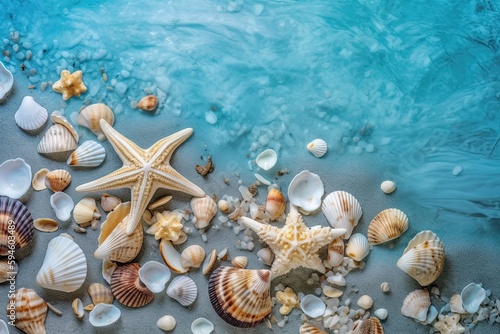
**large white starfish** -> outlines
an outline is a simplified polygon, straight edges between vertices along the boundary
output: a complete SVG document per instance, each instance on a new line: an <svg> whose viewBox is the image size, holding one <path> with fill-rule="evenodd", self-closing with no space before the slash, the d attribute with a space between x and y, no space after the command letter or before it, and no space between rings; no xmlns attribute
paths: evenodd
<svg viewBox="0 0 500 334"><path fill-rule="evenodd" d="M91 182L78 186L75 191L98 191L123 188L131 188L131 209L127 224L127 234L131 234L139 222L146 207L157 189L161 188L179 191L198 197L206 196L204 191L184 177L170 166L169 162L174 150L192 134L192 128L184 129L158 141L148 149L144 150L115 130L106 121L101 119L100 124L102 130L123 162L123 167L105 176Z"/></svg>
<svg viewBox="0 0 500 334"><path fill-rule="evenodd" d="M240 217L245 225L255 231L260 238L267 243L276 256L271 268L272 275L272 279L285 274L297 267L305 267L324 272L325 268L319 256L318 251L320 248L330 243L335 238L343 235L347 230L342 228L333 229L329 227L325 227L321 228L317 227L309 228L305 225L300 214L294 206L291 206L291 210L287 216L285 226L281 229L271 225L261 223L246 217Z"/></svg>

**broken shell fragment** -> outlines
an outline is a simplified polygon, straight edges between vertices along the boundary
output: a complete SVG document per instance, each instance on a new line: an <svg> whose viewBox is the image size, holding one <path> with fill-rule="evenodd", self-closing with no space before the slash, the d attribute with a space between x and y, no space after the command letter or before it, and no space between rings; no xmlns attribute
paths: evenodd
<svg viewBox="0 0 500 334"><path fill-rule="evenodd" d="M326 306L324 302L319 298L314 295L310 294L308 294L303 297L300 303L300 306L303 312L308 316L312 318L316 318L323 315L324 314L326 310Z"/></svg>
<svg viewBox="0 0 500 334"><path fill-rule="evenodd" d="M55 213L57 218L62 221L66 221L70 219L71 215L71 211L72 211L74 207L74 203L71 197L67 194L63 192L56 192L50 196L50 202L51 206Z"/></svg>
<svg viewBox="0 0 500 334"><path fill-rule="evenodd" d="M81 302L80 298L77 298L73 300L72 305L72 309L77 319L82 319L84 316L85 315L82 301Z"/></svg>
<svg viewBox="0 0 500 334"><path fill-rule="evenodd" d="M320 158L326 154L328 147L327 148L327 143L322 139L316 139L312 141L307 145L307 147L308 151L312 153L315 157Z"/></svg>
<svg viewBox="0 0 500 334"><path fill-rule="evenodd" d="M482 284L471 283L462 290L461 294L461 298L463 307L468 313L472 314L478 311L481 304L486 297L486 291L482 286Z"/></svg>
<svg viewBox="0 0 500 334"><path fill-rule="evenodd" d="M157 321L156 325L161 329L165 331L170 331L174 329L176 325L176 321L174 317L170 315L166 315L157 320Z"/></svg>
<svg viewBox="0 0 500 334"><path fill-rule="evenodd" d="M407 230L409 226L408 219L405 213L400 210L391 207L390 209L386 209L377 214L370 223L368 229L368 239L371 245L376 245L381 244L399 237L402 234Z"/></svg>
<svg viewBox="0 0 500 334"><path fill-rule="evenodd" d="M182 266L180 253L175 249L170 241L164 238L160 241L160 253L165 263L170 269L176 273L185 273L190 269Z"/></svg>
<svg viewBox="0 0 500 334"><path fill-rule="evenodd" d="M9 305L15 305L14 313L15 315L15 326L19 329L28 334L46 334L45 325L45 321L48 309L46 302L42 298L37 295L33 289L21 288L16 290L9 302Z"/></svg>
<svg viewBox="0 0 500 334"><path fill-rule="evenodd" d="M431 304L429 294L427 290L420 289L414 291L407 295L404 301L401 309L401 313L405 316L416 319L422 322L426 320L428 310Z"/></svg>
<svg viewBox="0 0 500 334"><path fill-rule="evenodd" d="M67 165L74 167L97 167L104 161L106 153L104 147L100 144L92 140L88 140L75 149L69 157L67 161Z"/></svg>
<svg viewBox="0 0 500 334"><path fill-rule="evenodd" d="M360 205L354 196L347 192L343 191L336 191L331 193L323 200L322 207L322 211L330 224L334 228L345 228L347 231L342 238L349 239L354 228L358 223L359 220L362 215L362 210Z"/></svg>
<svg viewBox="0 0 500 334"><path fill-rule="evenodd" d="M89 322L95 327L104 327L112 324L116 322L121 316L121 312L116 306L109 304L100 303L100 304L95 305L94 309L90 312L89 317Z"/></svg>
<svg viewBox="0 0 500 334"><path fill-rule="evenodd" d="M201 317L193 321L193 322L191 326L191 330L193 334L211 334L214 329L214 325L210 321L205 318Z"/></svg>
<svg viewBox="0 0 500 334"><path fill-rule="evenodd" d="M6 196L15 199L22 197L30 188L32 176L31 168L22 158L18 158L14 159L10 159L3 162L0 166L0 195Z"/></svg>
<svg viewBox="0 0 500 334"><path fill-rule="evenodd" d="M101 195L101 206L104 211L108 212L114 210L118 205L122 203L121 199L115 196L108 194L105 193Z"/></svg>
<svg viewBox="0 0 500 334"><path fill-rule="evenodd" d="M153 202L148 206L148 210L153 210L166 204L172 199L172 196L163 196Z"/></svg>
<svg viewBox="0 0 500 334"><path fill-rule="evenodd" d="M384 334L383 328L378 319L373 317L371 317L367 319L363 319L355 321L354 324L352 334Z"/></svg>
<svg viewBox="0 0 500 334"><path fill-rule="evenodd" d="M390 289L389 283L385 282L383 282L380 287L382 292L387 293L391 290Z"/></svg>
<svg viewBox="0 0 500 334"><path fill-rule="evenodd" d="M213 249L211 253L207 256L206 257L202 267L202 271L203 275L207 275L211 271L214 266L217 259L217 253L216 249Z"/></svg>
<svg viewBox="0 0 500 334"><path fill-rule="evenodd" d="M277 291L275 296L277 301L282 304L282 305L279 311L281 315L286 315L290 313L293 309L294 308L299 308L300 306L300 301L298 297L295 293L290 287L286 287L284 291Z"/></svg>
<svg viewBox="0 0 500 334"><path fill-rule="evenodd" d="M207 196L201 198L195 197L190 202L193 213L196 219L192 221L197 229L202 229L208 226L210 222L217 212L217 205L211 197L207 195Z"/></svg>
<svg viewBox="0 0 500 334"><path fill-rule="evenodd" d="M108 259L104 259L102 265L102 275L105 281L109 284L110 284L112 274L117 267L118 265L114 262Z"/></svg>
<svg viewBox="0 0 500 334"><path fill-rule="evenodd" d="M186 268L195 267L195 268L199 268L205 257L205 251L202 246L196 245L191 245L186 248L181 252L180 259L181 265Z"/></svg>
<svg viewBox="0 0 500 334"><path fill-rule="evenodd" d="M90 224L91 221L95 219L99 219L101 216L97 208L96 201L92 198L84 198L79 202L78 202L74 208L73 213L73 217L76 223L82 226L86 226Z"/></svg>
<svg viewBox="0 0 500 334"><path fill-rule="evenodd" d="M277 154L274 150L270 149L267 149L261 153L256 157L255 161L258 167L262 168L264 170L268 170L275 166L275 165L277 161Z"/></svg>
<svg viewBox="0 0 500 334"><path fill-rule="evenodd" d="M18 126L22 129L26 131L35 131L41 128L46 122L48 118L48 114L47 110L37 103L32 96L25 96L23 99L19 108L15 114L15 121Z"/></svg>
<svg viewBox="0 0 500 334"><path fill-rule="evenodd" d="M54 192L60 192L67 188L67 187L71 181L71 176L69 172L63 169L59 169L57 170L53 170L46 174L44 183L46 187Z"/></svg>
<svg viewBox="0 0 500 334"><path fill-rule="evenodd" d="M57 221L54 220L49 218L41 218L34 220L34 228L42 232L54 232L58 230L59 228Z"/></svg>
<svg viewBox="0 0 500 334"><path fill-rule="evenodd" d="M148 95L144 97L137 103L137 108L147 111L151 111L155 110L158 104L158 100L156 96L152 95Z"/></svg>
<svg viewBox="0 0 500 334"><path fill-rule="evenodd" d="M264 247L266 248L261 248L257 253L259 260L268 266L271 266L274 260L274 256L275 256L274 252L268 247Z"/></svg>
<svg viewBox="0 0 500 334"><path fill-rule="evenodd" d="M304 170L295 176L290 183L288 190L288 197L291 204L302 209L303 214L308 214L317 210L321 205L321 198L324 193L324 188L323 183L318 175L310 172L308 170Z"/></svg>
<svg viewBox="0 0 500 334"><path fill-rule="evenodd" d="M114 299L113 295L110 289L103 285L99 283L92 283L88 288L87 290L91 298L94 305L100 304L101 303L108 304L112 304Z"/></svg>
<svg viewBox="0 0 500 334"><path fill-rule="evenodd" d="M65 126L72 135L76 142L80 141L79 140L79 135L75 129L72 125L67 119L60 111L56 110L51 115L51 119L54 124L59 124Z"/></svg>
<svg viewBox="0 0 500 334"><path fill-rule="evenodd" d="M197 296L198 292L197 286L194 281L190 278L186 276L176 276L169 285L166 292L168 296L176 300L183 306L188 306L192 304L195 300Z"/></svg>
<svg viewBox="0 0 500 334"><path fill-rule="evenodd" d="M39 191L43 190L47 188L45 184L45 178L49 171L47 168L42 168L44 169L41 169L37 172L35 174L32 181L32 186L34 190Z"/></svg>
<svg viewBox="0 0 500 334"><path fill-rule="evenodd" d="M277 219L284 213L286 206L286 201L282 193L277 188L273 188L269 190L266 203L266 207L265 211L268 217L273 221Z"/></svg>
<svg viewBox="0 0 500 334"><path fill-rule="evenodd" d="M370 250L370 246L367 238L363 234L359 233L354 233L350 238L345 248L345 252L348 256L357 261L361 261L369 254Z"/></svg>
<svg viewBox="0 0 500 334"><path fill-rule="evenodd" d="M138 308L148 304L153 300L154 294L140 281L139 272L140 265L137 263L130 263L116 267L111 277L111 283L110 281L111 290L116 300L127 307Z"/></svg>
<svg viewBox="0 0 500 334"><path fill-rule="evenodd" d="M14 240L15 250L23 247L30 243L33 239L34 233L34 223L31 214L25 205L18 200L4 196L0 196L0 256L5 256L9 255L9 251L12 251L12 241L10 241L9 236L14 235ZM14 226L14 231L12 231L12 226Z"/></svg>
<svg viewBox="0 0 500 334"><path fill-rule="evenodd" d="M395 191L397 187L395 183L393 181L387 180L388 181L383 181L380 186L381 190L386 194L390 194Z"/></svg>
<svg viewBox="0 0 500 334"><path fill-rule="evenodd" d="M106 137L102 131L100 124L101 119L105 120L109 125L113 126L114 122L114 114L109 107L102 103L97 103L88 106L84 108L79 112L78 119L78 124L85 127L89 129L97 136L99 141L102 141L106 139Z"/></svg>
<svg viewBox="0 0 500 334"><path fill-rule="evenodd" d="M320 329L319 328L308 323L304 323L300 328L299 330L299 334L328 334L328 333Z"/></svg>
<svg viewBox="0 0 500 334"><path fill-rule="evenodd" d="M148 289L154 293L158 293L164 290L166 284L170 278L171 274L170 270L164 265L156 261L147 261L139 270L139 277L141 281Z"/></svg>

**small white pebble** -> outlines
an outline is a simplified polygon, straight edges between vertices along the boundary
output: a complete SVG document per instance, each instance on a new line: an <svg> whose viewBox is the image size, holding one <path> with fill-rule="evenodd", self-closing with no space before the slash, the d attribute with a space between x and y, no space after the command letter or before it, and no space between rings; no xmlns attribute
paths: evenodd
<svg viewBox="0 0 500 334"><path fill-rule="evenodd" d="M385 320L386 319L388 315L388 311L386 309L380 308L381 309L377 309L374 313L375 316L381 320Z"/></svg>
<svg viewBox="0 0 500 334"><path fill-rule="evenodd" d="M452 173L455 176L457 176L461 174L463 170L463 167L460 165L458 165L453 168Z"/></svg>
<svg viewBox="0 0 500 334"><path fill-rule="evenodd" d="M205 242L209 241L208 240L206 233L203 233L201 236L203 241Z"/></svg>
<svg viewBox="0 0 500 334"><path fill-rule="evenodd" d="M380 186L381 189L384 193L389 194L395 191L396 189L396 185L393 181L387 180L385 181L383 181Z"/></svg>
<svg viewBox="0 0 500 334"><path fill-rule="evenodd" d="M372 307L373 303L373 299L368 295L363 295L358 299L357 304L360 307L366 310L370 309Z"/></svg>

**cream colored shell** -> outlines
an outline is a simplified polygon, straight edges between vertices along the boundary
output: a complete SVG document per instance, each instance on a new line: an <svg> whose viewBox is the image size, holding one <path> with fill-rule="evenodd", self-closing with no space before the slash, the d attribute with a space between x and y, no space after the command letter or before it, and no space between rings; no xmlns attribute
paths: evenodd
<svg viewBox="0 0 500 334"><path fill-rule="evenodd" d="M57 221L53 219L47 218L39 218L34 220L34 228L42 232L54 232L58 230L59 228Z"/></svg>
<svg viewBox="0 0 500 334"><path fill-rule="evenodd" d="M49 128L40 142L37 148L38 153L44 154L48 154L69 152L75 150L77 146L77 142L69 130L64 126L60 124L55 124Z"/></svg>
<svg viewBox="0 0 500 334"><path fill-rule="evenodd" d="M100 165L104 161L106 154L104 147L100 144L92 140L88 140L81 144L68 158L67 163L69 166L82 167L96 167Z"/></svg>
<svg viewBox="0 0 500 334"><path fill-rule="evenodd" d="M25 96L23 99L19 108L15 114L15 121L18 126L22 129L26 131L35 131L41 128L46 122L48 118L48 114L47 110L37 103L32 96Z"/></svg>
<svg viewBox="0 0 500 334"><path fill-rule="evenodd" d="M408 219L405 213L395 208L389 208L391 209L386 209L377 214L370 223L368 229L368 239L371 245L376 245L381 244L399 237L402 234L408 229L409 225Z"/></svg>
<svg viewBox="0 0 500 334"><path fill-rule="evenodd" d="M357 261L361 261L369 254L370 250L370 246L367 238L363 234L357 233L351 236L346 246L345 251L346 255Z"/></svg>
<svg viewBox="0 0 500 334"><path fill-rule="evenodd" d="M330 244L329 243L326 263L327 263L329 267L336 267L342 264L344 257L344 252L345 246L344 241L342 237L338 237L340 238L335 238Z"/></svg>
<svg viewBox="0 0 500 334"><path fill-rule="evenodd" d="M102 103L96 103L83 108L80 112L78 116L78 124L87 128L97 135L99 141L102 141L106 139L106 137L102 131L99 123L102 118L109 124L113 127L114 121L114 114L109 107Z"/></svg>
<svg viewBox="0 0 500 334"><path fill-rule="evenodd" d="M46 175L50 172L47 168L43 168L36 172L32 180L32 186L34 190L39 191L46 189L45 180Z"/></svg>
<svg viewBox="0 0 500 334"><path fill-rule="evenodd" d="M248 262L248 258L245 256L236 256L236 257L232 259L231 263L233 266L234 267L243 269L247 266Z"/></svg>
<svg viewBox="0 0 500 334"><path fill-rule="evenodd" d="M325 216L333 228L345 228L347 231L342 238L349 239L354 228L358 223L359 220L362 215L362 210L360 204L353 195L344 191L336 191L331 193L323 200L322 207L322 211Z"/></svg>
<svg viewBox="0 0 500 334"><path fill-rule="evenodd" d="M425 321L427 316L427 312L431 304L429 295L428 291L423 289L419 289L414 291L407 295L404 301L401 309L401 313L406 316L415 319L419 321Z"/></svg>
<svg viewBox="0 0 500 334"><path fill-rule="evenodd" d="M328 333L324 331L315 326L312 325L308 323L304 323L300 328L299 330L299 334L326 334Z"/></svg>
<svg viewBox="0 0 500 334"><path fill-rule="evenodd" d="M181 265L186 268L194 267L197 268L201 265L205 257L205 251L202 246L196 245L191 245L186 248L181 252L180 259Z"/></svg>
<svg viewBox="0 0 500 334"><path fill-rule="evenodd" d="M326 153L328 148L327 143L322 139L316 139L308 143L307 147L308 151L312 153L315 157L319 158L323 157Z"/></svg>
<svg viewBox="0 0 500 334"><path fill-rule="evenodd" d="M90 225L91 221L95 219L99 219L101 216L97 208L96 201L92 198L88 198L84 198L75 205L73 212L73 217L76 223L82 226L86 226Z"/></svg>
<svg viewBox="0 0 500 334"><path fill-rule="evenodd" d="M88 288L88 292L90 297L91 297L93 304L96 305L100 303L111 304L113 303L114 298L112 293L110 289L103 285L99 283L92 283Z"/></svg>
<svg viewBox="0 0 500 334"><path fill-rule="evenodd" d="M217 205L213 199L207 195L207 196L199 198L195 196L191 201L191 207L194 215L196 219L193 222L197 229L202 229L207 227L212 219L215 215L217 211Z"/></svg>

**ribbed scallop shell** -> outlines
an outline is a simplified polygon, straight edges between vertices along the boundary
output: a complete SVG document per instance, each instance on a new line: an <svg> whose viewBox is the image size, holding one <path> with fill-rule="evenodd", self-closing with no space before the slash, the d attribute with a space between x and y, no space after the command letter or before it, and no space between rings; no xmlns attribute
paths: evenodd
<svg viewBox="0 0 500 334"><path fill-rule="evenodd" d="M113 303L114 298L112 293L110 289L103 285L99 283L92 283L88 288L88 292L90 297L91 297L93 304L96 305L100 303L111 304Z"/></svg>
<svg viewBox="0 0 500 334"><path fill-rule="evenodd" d="M307 145L307 148L315 157L320 158L326 154L328 147L326 142L322 139L316 139L312 141Z"/></svg>
<svg viewBox="0 0 500 334"><path fill-rule="evenodd" d="M450 311L454 313L462 314L466 314L467 312L464 308L463 306L462 299L460 294L454 294L450 299L450 303L449 301L450 307Z"/></svg>
<svg viewBox="0 0 500 334"><path fill-rule="evenodd" d="M207 195L207 196L200 198L194 197L190 202L193 213L196 218L196 222L193 222L197 229L201 229L207 227L210 222L215 215L217 211L217 205L213 199Z"/></svg>
<svg viewBox="0 0 500 334"><path fill-rule="evenodd" d="M328 333L322 330L317 327L307 323L305 323L300 327L299 332L299 334L326 334Z"/></svg>
<svg viewBox="0 0 500 334"><path fill-rule="evenodd" d="M376 245L381 244L394 239L398 237L408 229L409 225L408 219L405 213L395 208L389 208L391 209L386 209L377 214L370 223L368 229L368 239L371 245Z"/></svg>
<svg viewBox="0 0 500 334"><path fill-rule="evenodd" d="M45 321L48 309L46 302L40 297L36 293L33 289L21 288L15 291L15 297L10 299L9 304L10 305L10 301L15 301L15 309L14 313L15 317L15 326L19 329L28 334L46 334L45 325ZM9 311L7 308L7 313L9 316Z"/></svg>
<svg viewBox="0 0 500 334"><path fill-rule="evenodd" d="M50 172L46 174L45 179L45 186L49 189L55 192L64 191L70 183L72 178L70 173L63 169L57 169Z"/></svg>
<svg viewBox="0 0 500 334"><path fill-rule="evenodd" d="M0 256L5 256L9 254L9 236L11 235L9 232L9 227L14 227L14 231L13 235L15 242L15 248L17 249L25 246L32 241L34 233L34 223L31 215L26 206L19 201L5 196L0 196Z"/></svg>
<svg viewBox="0 0 500 334"><path fill-rule="evenodd" d="M431 304L429 294L427 290L420 289L414 291L407 295L404 301L401 309L401 313L406 316L412 318L416 319L420 321L425 321L427 316L427 312Z"/></svg>
<svg viewBox="0 0 500 334"><path fill-rule="evenodd" d="M122 263L126 263L131 261L137 256L141 249L143 241L143 228L139 223L133 233L129 235L126 232L127 224L124 220L130 211L130 202L125 202L116 207L112 212L108 214L106 221L101 226L101 232L98 239L99 246L93 255L99 259L107 259Z"/></svg>
<svg viewBox="0 0 500 334"><path fill-rule="evenodd" d="M104 161L106 153L104 147L100 144L92 140L88 140L81 144L70 156L67 161L68 166L87 167L96 167L100 165Z"/></svg>
<svg viewBox="0 0 500 334"><path fill-rule="evenodd" d="M231 264L234 266L232 267L243 269L247 266L248 262L248 258L245 256L236 256L236 257L232 259Z"/></svg>
<svg viewBox="0 0 500 334"><path fill-rule="evenodd" d="M266 213L271 220L275 220L279 218L284 212L286 207L286 201L282 193L277 188L273 188L269 190L266 203Z"/></svg>
<svg viewBox="0 0 500 334"><path fill-rule="evenodd" d="M6 258L0 258L0 283L2 283L6 281L12 276L10 275L16 275L18 271L18 267L17 263L13 260L9 260L6 256Z"/></svg>
<svg viewBox="0 0 500 334"><path fill-rule="evenodd" d="M48 118L48 114L47 110L37 103L32 96L25 96L22 101L21 105L15 114L15 120L17 125L22 129L26 131L34 131L41 128L44 125Z"/></svg>
<svg viewBox="0 0 500 334"><path fill-rule="evenodd" d="M181 252L180 259L181 265L186 268L195 267L195 268L199 268L205 257L205 251L202 246L196 245L190 245Z"/></svg>
<svg viewBox="0 0 500 334"><path fill-rule="evenodd" d="M140 265L137 263L130 263L124 265L118 266L114 271L111 277L111 289L114 296L120 303L128 307L137 308L146 305L152 301L155 295L139 280L139 271Z"/></svg>
<svg viewBox="0 0 500 334"><path fill-rule="evenodd" d="M79 135L76 130L72 125L67 119L66 117L62 115L60 111L57 110L51 113L51 119L54 124L58 124L62 125L68 129L74 138L77 143L79 140Z"/></svg>
<svg viewBox="0 0 500 334"><path fill-rule="evenodd" d="M436 234L429 230L425 230L416 234L414 238L409 242L403 253L404 254L408 252L411 249L421 243L425 241L437 240L441 240L437 236Z"/></svg>
<svg viewBox="0 0 500 334"><path fill-rule="evenodd" d="M271 312L272 304L270 294L271 271L267 270L261 270L241 269L230 267L220 267L211 273L208 286L210 301L217 314L226 322L236 327L247 328L257 326Z"/></svg>
<svg viewBox="0 0 500 334"><path fill-rule="evenodd" d="M100 127L100 120L103 119L109 124L113 127L114 121L114 114L109 107L102 103L96 103L83 108L80 112L78 116L78 124L87 128L97 135L99 141L105 140L106 138Z"/></svg>
<svg viewBox="0 0 500 334"><path fill-rule="evenodd" d="M354 233L350 238L346 246L345 251L346 255L357 261L361 261L369 254L370 250L370 246L368 240L364 235L359 233Z"/></svg>
<svg viewBox="0 0 500 334"><path fill-rule="evenodd" d="M87 265L86 258L81 248L68 236L61 235L51 240L48 246L43 263L36 277L36 283L41 287L54 290L68 292L72 292L81 287L87 275Z"/></svg>
<svg viewBox="0 0 500 334"><path fill-rule="evenodd" d="M374 317L370 317L370 318L363 320L359 320L355 322L354 323L353 331L351 332L354 334L384 334L384 331L382 326L379 320L378 319Z"/></svg>
<svg viewBox="0 0 500 334"><path fill-rule="evenodd" d="M50 127L40 142L37 148L38 153L45 154L57 153L68 152L75 150L77 146L77 142L69 130L64 126L60 124L55 124Z"/></svg>
<svg viewBox="0 0 500 334"><path fill-rule="evenodd" d="M96 201L92 198L84 198L76 204L73 210L73 217L76 223L80 225L89 225L91 221L95 219L99 219L101 216L97 208Z"/></svg>
<svg viewBox="0 0 500 334"><path fill-rule="evenodd" d="M176 276L171 282L168 287L166 292L168 296L176 300L183 306L188 306L193 303L197 296L198 290L196 285L194 281L190 278L186 276Z"/></svg>
<svg viewBox="0 0 500 334"><path fill-rule="evenodd" d="M354 228L358 223L359 220L362 215L362 210L360 205L354 196L344 191L336 191L331 193L323 200L322 207L322 211L333 228L345 228L347 231L342 238L349 239Z"/></svg>
<svg viewBox="0 0 500 334"><path fill-rule="evenodd" d="M330 267L334 267L338 266L343 263L344 256L344 252L345 246L344 241L342 237L338 237L340 238L336 238L329 244L328 248L327 263Z"/></svg>

